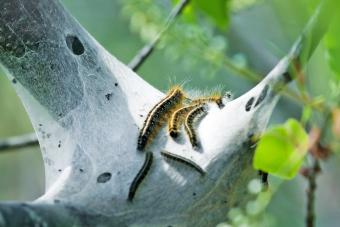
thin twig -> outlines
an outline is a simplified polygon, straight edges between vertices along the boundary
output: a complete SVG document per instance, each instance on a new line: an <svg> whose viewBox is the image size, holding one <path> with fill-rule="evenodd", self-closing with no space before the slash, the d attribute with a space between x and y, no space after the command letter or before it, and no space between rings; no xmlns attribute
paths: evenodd
<svg viewBox="0 0 340 227"><path fill-rule="evenodd" d="M32 146L35 146L39 144L35 133L29 133L31 134L26 134L18 136L11 137L1 140L0 141L0 151L8 150L11 149L15 149Z"/></svg>
<svg viewBox="0 0 340 227"><path fill-rule="evenodd" d="M320 171L320 166L318 158L312 157L314 162L312 168L310 168L310 171L308 175L307 176L308 183L307 196L307 208L306 223L306 227L314 227L315 223L315 194L317 186L316 181L317 176Z"/></svg>
<svg viewBox="0 0 340 227"><path fill-rule="evenodd" d="M164 28L157 35L152 42L146 45L141 49L138 52L133 59L129 62L128 66L134 71L137 71L139 68L151 54L162 36L169 28L173 23L177 16L179 16L185 7L191 1L189 0L181 0L172 10L169 15L166 21Z"/></svg>
<svg viewBox="0 0 340 227"><path fill-rule="evenodd" d="M315 195L317 187L317 183L316 180L317 176L321 171L319 158L323 157L325 158L329 156L327 155L324 156L316 155L321 152L317 150L321 148L318 146L322 137L326 132L327 127L331 119L331 112L327 112L326 116L322 125L321 129L311 130L310 133L309 155L312 159L313 163L311 167L307 169L305 176L308 182L308 187L306 191L307 195L306 214L306 227L315 227Z"/></svg>

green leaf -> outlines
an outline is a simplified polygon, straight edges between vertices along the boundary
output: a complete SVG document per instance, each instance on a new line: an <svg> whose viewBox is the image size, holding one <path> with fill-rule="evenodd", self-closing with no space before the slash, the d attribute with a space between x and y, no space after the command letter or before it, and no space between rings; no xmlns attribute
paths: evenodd
<svg viewBox="0 0 340 227"><path fill-rule="evenodd" d="M255 152L253 163L254 168L285 179L290 179L295 176L300 168L307 151L308 145L308 136L304 129L299 122L294 119L289 119L285 124L274 127L265 132L261 138Z"/></svg>
<svg viewBox="0 0 340 227"><path fill-rule="evenodd" d="M197 23L197 19L196 17L195 10L192 3L190 1L189 4L186 5L181 14L181 17L184 21L188 23L195 24ZM180 1L181 0L172 0L173 6L177 5Z"/></svg>
<svg viewBox="0 0 340 227"><path fill-rule="evenodd" d="M229 1L231 0L210 0L212 1L204 0L193 0L187 5L182 13L182 17L185 21L190 23L197 24L197 21L199 17L199 13L201 12L210 18L217 27L223 30L225 30L227 27L229 19L228 15L229 9ZM181 0L172 0L173 4L176 5Z"/></svg>
<svg viewBox="0 0 340 227"><path fill-rule="evenodd" d="M204 0L194 0L193 2L196 7L197 8L202 11L212 19L219 28L224 29L225 29L228 23L228 0L210 0L212 1Z"/></svg>
<svg viewBox="0 0 340 227"><path fill-rule="evenodd" d="M324 39L326 48L328 53L327 52L327 57L328 63L335 76L336 81L340 81L340 41L339 43L340 37L340 27L338 21L339 23L340 17L340 13L339 6L340 8L340 3L336 3L338 4L336 8L337 9L332 22L330 26L329 30L326 34Z"/></svg>

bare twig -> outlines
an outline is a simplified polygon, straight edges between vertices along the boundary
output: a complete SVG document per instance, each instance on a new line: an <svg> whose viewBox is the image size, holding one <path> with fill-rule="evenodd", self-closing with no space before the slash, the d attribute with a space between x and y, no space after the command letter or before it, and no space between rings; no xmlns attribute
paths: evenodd
<svg viewBox="0 0 340 227"><path fill-rule="evenodd" d="M308 184L307 195L307 208L306 223L306 227L314 227L315 221L315 215L314 211L315 205L315 194L317 186L316 181L317 176L320 171L320 167L319 160L313 157L313 162L314 162L312 167L311 167L309 172L307 175Z"/></svg>
<svg viewBox="0 0 340 227"><path fill-rule="evenodd" d="M317 176L321 171L320 164L320 159L325 159L329 157L330 150L326 148L320 146L320 141L322 137L325 133L328 125L331 118L331 112L327 112L321 130L317 128L311 128L309 135L309 153L313 163L311 167L306 169L305 174L303 174L306 178L308 183L308 187L306 193L307 193L306 216L306 227L315 227L315 193L317 188L317 184L316 180Z"/></svg>
<svg viewBox="0 0 340 227"><path fill-rule="evenodd" d="M5 150L22 148L31 146L35 146L39 144L35 133L28 133L30 134L26 134L18 136L11 137L1 140L0 141L0 151L4 151Z"/></svg>
<svg viewBox="0 0 340 227"><path fill-rule="evenodd" d="M164 28L157 35L152 42L146 45L141 49L138 52L128 65L133 71L137 71L139 68L145 61L150 55L153 51L155 47L164 33L166 32L173 23L176 17L181 14L181 13L190 0L181 0L173 9L167 19Z"/></svg>

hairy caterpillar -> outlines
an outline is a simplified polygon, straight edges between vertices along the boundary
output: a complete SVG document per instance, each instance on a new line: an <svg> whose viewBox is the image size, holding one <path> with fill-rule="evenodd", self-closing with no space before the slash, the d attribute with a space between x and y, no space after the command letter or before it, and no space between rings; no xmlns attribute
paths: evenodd
<svg viewBox="0 0 340 227"><path fill-rule="evenodd" d="M183 107L175 111L171 117L168 124L169 135L173 138L177 138L177 137L179 133L180 127L182 124L185 118L190 111L199 105L200 104L195 104L197 105L192 105Z"/></svg>
<svg viewBox="0 0 340 227"><path fill-rule="evenodd" d="M204 175L205 173L205 171L197 164L191 160L181 156L174 154L171 153L167 151L161 151L161 155L167 158L172 159L179 162L183 163L193 168L198 171L201 175Z"/></svg>
<svg viewBox="0 0 340 227"><path fill-rule="evenodd" d="M189 99L191 102L189 106L186 106L179 109L174 112L170 119L168 123L168 127L169 135L173 138L177 138L179 133L180 127L190 111L196 107L200 105L205 104L209 102L215 102L218 106L220 108L224 107L224 102L229 101L231 98L231 93L227 92L226 94L222 96L221 93L215 92L212 96L203 97L192 100Z"/></svg>
<svg viewBox="0 0 340 227"><path fill-rule="evenodd" d="M137 150L143 150L149 144L153 137L158 131L164 122L171 116L174 111L182 106L182 103L185 98L185 95L180 86L174 86L168 93L165 98L163 98L160 102L156 104L148 114L139 135L137 145Z"/></svg>
<svg viewBox="0 0 340 227"><path fill-rule="evenodd" d="M129 189L128 200L131 201L132 201L136 192L138 188L138 187L147 174L151 167L153 159L153 154L150 152L146 152L146 155L145 160L142 167L132 182Z"/></svg>
<svg viewBox="0 0 340 227"><path fill-rule="evenodd" d="M223 96L221 92L214 92L213 94L205 97L202 97L192 100L192 104L202 104L211 102L215 102L218 106L219 108L223 108L224 106L224 101L228 101L232 96L230 92L226 92Z"/></svg>
<svg viewBox="0 0 340 227"><path fill-rule="evenodd" d="M199 147L199 144L197 136L195 131L194 124L196 121L197 120L202 117L207 113L206 106L205 104L201 104L203 105L199 105L190 111L187 116L184 124L185 130L188 136L193 148L195 149Z"/></svg>

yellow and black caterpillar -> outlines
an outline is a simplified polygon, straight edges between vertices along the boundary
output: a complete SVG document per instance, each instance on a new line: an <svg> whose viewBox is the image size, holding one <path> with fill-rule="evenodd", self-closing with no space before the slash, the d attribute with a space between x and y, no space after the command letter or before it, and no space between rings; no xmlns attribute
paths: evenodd
<svg viewBox="0 0 340 227"><path fill-rule="evenodd" d="M159 103L156 104L148 114L145 120L142 128L139 134L137 145L137 149L142 151L151 141L152 139L159 130L164 122L169 118L175 110L182 106L183 101L185 97L184 93L179 86L175 86L169 91L166 97L162 99Z"/></svg>

